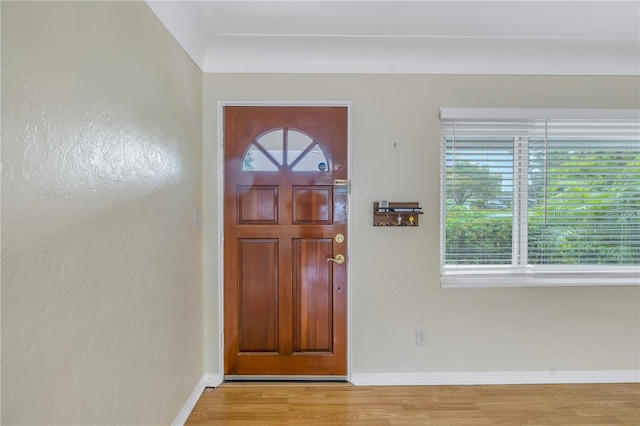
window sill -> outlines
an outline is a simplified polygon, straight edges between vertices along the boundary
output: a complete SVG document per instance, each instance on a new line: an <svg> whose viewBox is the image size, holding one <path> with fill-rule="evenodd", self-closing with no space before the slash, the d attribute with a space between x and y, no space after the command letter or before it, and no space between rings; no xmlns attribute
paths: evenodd
<svg viewBox="0 0 640 426"><path fill-rule="evenodd" d="M512 287L567 287L590 286L640 286L640 267L622 270L611 271L557 272L546 271L542 272L521 272L491 271L481 272L477 270L473 271L445 271L441 273L440 283L442 288L489 288Z"/></svg>

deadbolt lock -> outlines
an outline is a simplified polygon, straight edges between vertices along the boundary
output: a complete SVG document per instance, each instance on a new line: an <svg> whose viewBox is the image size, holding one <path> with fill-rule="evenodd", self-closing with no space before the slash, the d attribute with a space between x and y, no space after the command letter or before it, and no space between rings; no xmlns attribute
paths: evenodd
<svg viewBox="0 0 640 426"><path fill-rule="evenodd" d="M338 243L343 243L345 239L344 235L342 234L337 234L335 237L335 241Z"/></svg>

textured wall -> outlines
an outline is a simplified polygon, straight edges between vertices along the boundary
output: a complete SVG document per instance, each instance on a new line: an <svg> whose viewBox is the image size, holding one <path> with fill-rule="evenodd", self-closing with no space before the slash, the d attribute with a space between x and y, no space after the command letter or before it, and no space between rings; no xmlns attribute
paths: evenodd
<svg viewBox="0 0 640 426"><path fill-rule="evenodd" d="M192 230L191 213L201 202L201 124L202 74L143 2L18 2L2 1L2 424L168 424L175 416L202 375L201 230Z"/></svg>
<svg viewBox="0 0 640 426"><path fill-rule="evenodd" d="M631 370L640 368L640 287L443 289L439 288L439 107L640 108L640 79L633 77L347 75L224 75L206 74L204 82L204 115L212 119L204 123L204 163L217 164L216 127L217 101L352 101L352 183L350 247L353 373L593 370ZM426 211L417 229L372 227L372 202L381 199L393 201L419 201ZM218 371L216 321L206 321L206 371ZM217 170L205 168L204 201L207 213L216 211ZM205 264L205 293L218 294L215 265ZM215 258L219 246L212 230L205 241L205 257ZM427 346L416 348L414 330L419 326L427 329ZM214 216L208 213L207 223L217 223Z"/></svg>

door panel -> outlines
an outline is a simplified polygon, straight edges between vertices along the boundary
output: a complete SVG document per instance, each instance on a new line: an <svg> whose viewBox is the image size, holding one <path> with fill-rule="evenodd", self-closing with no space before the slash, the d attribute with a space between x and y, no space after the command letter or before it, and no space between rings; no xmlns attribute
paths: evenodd
<svg viewBox="0 0 640 426"><path fill-rule="evenodd" d="M277 316L278 294L278 266L277 262L278 244L276 239L255 240L243 239L239 241L239 264L241 268L238 287L239 295L238 313L239 319L239 352L278 352L278 320Z"/></svg>
<svg viewBox="0 0 640 426"><path fill-rule="evenodd" d="M295 329L295 339L294 352L315 351L331 352L332 346L332 296L333 290L331 269L333 264L325 260L332 255L332 239L295 239L294 244L294 285L296 309L294 321Z"/></svg>
<svg viewBox="0 0 640 426"><path fill-rule="evenodd" d="M346 376L346 263L340 264L330 261L338 254L346 255L347 239L340 244L333 238L339 233L347 236L347 188L332 185L336 179L347 179L347 107L226 107L224 111L225 125L225 205L224 234L225 280L224 285L225 375L299 375Z"/></svg>
<svg viewBox="0 0 640 426"><path fill-rule="evenodd" d="M297 225L300 224L331 224L333 219L333 203L332 198L333 188L330 186L293 186L293 223Z"/></svg>
<svg viewBox="0 0 640 426"><path fill-rule="evenodd" d="M252 224L278 224L278 187L273 185L249 186L239 185L237 188L237 200L238 204L237 208L239 225Z"/></svg>

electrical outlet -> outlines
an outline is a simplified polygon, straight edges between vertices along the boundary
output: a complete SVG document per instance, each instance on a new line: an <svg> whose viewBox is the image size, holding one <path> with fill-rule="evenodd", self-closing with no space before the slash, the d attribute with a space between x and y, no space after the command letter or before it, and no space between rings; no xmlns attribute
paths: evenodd
<svg viewBox="0 0 640 426"><path fill-rule="evenodd" d="M416 346L425 346L427 341L427 333L426 329L422 328L418 328L415 330Z"/></svg>
<svg viewBox="0 0 640 426"><path fill-rule="evenodd" d="M198 229L202 227L202 218L200 210L197 208L193 210L193 229Z"/></svg>

